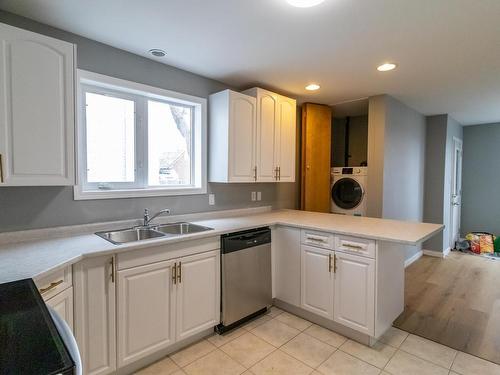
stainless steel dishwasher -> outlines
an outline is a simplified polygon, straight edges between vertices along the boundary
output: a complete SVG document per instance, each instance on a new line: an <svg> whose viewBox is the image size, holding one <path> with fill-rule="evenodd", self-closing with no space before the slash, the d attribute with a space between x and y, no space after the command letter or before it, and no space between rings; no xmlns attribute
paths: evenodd
<svg viewBox="0 0 500 375"><path fill-rule="evenodd" d="M221 313L221 324L215 328L217 332L222 333L266 311L272 304L271 253L271 230L267 227L228 234L221 236L221 246L222 252L221 263Z"/></svg>

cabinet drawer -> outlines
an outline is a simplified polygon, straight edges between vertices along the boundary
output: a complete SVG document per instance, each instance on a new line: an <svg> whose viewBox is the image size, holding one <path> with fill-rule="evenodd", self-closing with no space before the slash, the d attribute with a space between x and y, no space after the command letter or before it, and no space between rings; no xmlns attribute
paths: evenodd
<svg viewBox="0 0 500 375"><path fill-rule="evenodd" d="M329 249L333 249L334 241L334 235L329 233L315 231L307 230L301 230L301 243L307 245L319 247Z"/></svg>
<svg viewBox="0 0 500 375"><path fill-rule="evenodd" d="M45 301L66 289L72 286L72 277L71 266L55 271L47 275L40 278L36 278L34 281L40 293Z"/></svg>
<svg viewBox="0 0 500 375"><path fill-rule="evenodd" d="M338 251L360 255L365 256L371 258L375 258L375 241L371 240L353 237L345 236L337 236L335 243L335 250Z"/></svg>

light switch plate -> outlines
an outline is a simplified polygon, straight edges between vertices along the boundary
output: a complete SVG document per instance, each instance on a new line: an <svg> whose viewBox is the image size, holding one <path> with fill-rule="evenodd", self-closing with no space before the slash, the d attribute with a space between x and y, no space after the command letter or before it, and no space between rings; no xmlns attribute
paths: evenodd
<svg viewBox="0 0 500 375"><path fill-rule="evenodd" d="M209 194L208 198L209 200L209 205L215 205L215 194Z"/></svg>
<svg viewBox="0 0 500 375"><path fill-rule="evenodd" d="M262 199L262 194L259 190L257 193L257 201L261 201Z"/></svg>
<svg viewBox="0 0 500 375"><path fill-rule="evenodd" d="M251 192L251 201L256 201L256 192Z"/></svg>

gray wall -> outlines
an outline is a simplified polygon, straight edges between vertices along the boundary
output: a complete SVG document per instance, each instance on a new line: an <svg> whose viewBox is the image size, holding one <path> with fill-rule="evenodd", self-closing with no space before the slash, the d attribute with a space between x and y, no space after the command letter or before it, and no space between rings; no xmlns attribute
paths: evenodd
<svg viewBox="0 0 500 375"><path fill-rule="evenodd" d="M424 116L389 95L383 95L371 98L369 107L368 170L368 203L370 216L409 221L422 221L423 217L426 124ZM406 249L406 258L412 257L420 248L409 246Z"/></svg>
<svg viewBox="0 0 500 375"><path fill-rule="evenodd" d="M463 134L462 125L448 115L436 115L427 118L427 132L425 186L424 213L424 221L434 223L445 225L445 229L440 233L428 241L424 242L424 249L429 250L442 252L451 247L449 227L451 211L451 191L453 140L454 138L463 139Z"/></svg>
<svg viewBox="0 0 500 375"><path fill-rule="evenodd" d="M154 211L169 206L175 214L274 204L280 207L296 208L296 184L286 184L278 188L276 184L209 184L208 191L216 194L216 206L209 206L207 195L100 200L92 201L74 201L72 187L18 187L0 188L0 232L64 225L70 225L100 221L128 219L140 217L143 208L147 207ZM78 68L192 95L203 97L228 87L222 83L163 64L72 34L0 10L0 22L9 24L77 44L77 64ZM259 202L250 202L250 191L261 191L263 200Z"/></svg>
<svg viewBox="0 0 500 375"><path fill-rule="evenodd" d="M446 143L447 125L448 117L446 114L427 117L426 155L424 210L424 221L432 223L444 224L444 206L445 169ZM423 247L428 250L443 251L443 232L440 233L424 243Z"/></svg>
<svg viewBox="0 0 500 375"><path fill-rule="evenodd" d="M462 235L472 231L486 231L500 236L500 123L482 125L466 126L463 131L464 140L463 147L463 170L461 230Z"/></svg>

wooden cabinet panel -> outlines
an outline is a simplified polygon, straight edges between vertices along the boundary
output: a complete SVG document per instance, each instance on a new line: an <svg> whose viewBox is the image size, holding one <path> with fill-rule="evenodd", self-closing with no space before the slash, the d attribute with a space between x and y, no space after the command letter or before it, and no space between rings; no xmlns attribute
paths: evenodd
<svg viewBox="0 0 500 375"><path fill-rule="evenodd" d="M276 178L275 143L277 123L278 95L267 91L261 90L257 98L257 137L256 141L257 159L257 180L261 182L274 182Z"/></svg>
<svg viewBox="0 0 500 375"><path fill-rule="evenodd" d="M175 262L171 261L166 261L132 268L117 272L118 300L117 308L118 316L118 366L122 367L172 344L175 340L174 321L175 288L173 282Z"/></svg>
<svg viewBox="0 0 500 375"><path fill-rule="evenodd" d="M230 90L226 90L211 95L209 99L210 106L209 117L209 182L253 182L257 179L255 173L256 161L256 98Z"/></svg>
<svg viewBox="0 0 500 375"><path fill-rule="evenodd" d="M74 265L74 291L75 298L74 305L75 309L74 313L75 335L82 358L83 372L88 375L102 375L113 373L116 369L116 337L115 304L114 259L111 255L86 259Z"/></svg>
<svg viewBox="0 0 500 375"><path fill-rule="evenodd" d="M176 286L177 300L176 312L177 316L176 320L177 340L181 340L193 335L206 329L213 327L219 323L220 313L220 263L219 250L178 259L178 277Z"/></svg>
<svg viewBox="0 0 500 375"><path fill-rule="evenodd" d="M0 103L0 152L2 159L3 184L0 180L0 185L15 186L70 185L74 184L74 139L74 46L66 42L6 25L0 23Z"/></svg>
<svg viewBox="0 0 500 375"><path fill-rule="evenodd" d="M333 319L334 287L334 278L332 266L332 258L334 255L333 251L323 249L305 245L301 245L301 259L302 269L301 280L301 307L323 317Z"/></svg>
<svg viewBox="0 0 500 375"><path fill-rule="evenodd" d="M341 324L374 337L375 308L375 260L359 256L336 252L335 294L334 315L334 320Z"/></svg>
<svg viewBox="0 0 500 375"><path fill-rule="evenodd" d="M278 174L279 182L295 182L296 156L296 101L292 99L280 96L278 98L277 116L278 116L276 135L275 138L275 158L278 169Z"/></svg>
<svg viewBox="0 0 500 375"><path fill-rule="evenodd" d="M255 181L254 169L255 167L255 149L256 105L255 99L235 92L231 92L230 97L231 104L230 117L230 127L229 125L230 139L229 146L230 150L229 167L230 173L229 180L237 182L251 182Z"/></svg>
<svg viewBox="0 0 500 375"><path fill-rule="evenodd" d="M307 211L330 212L330 178L331 150L331 124L332 114L330 106L307 103L302 106L302 143L301 147L302 157L301 208Z"/></svg>
<svg viewBox="0 0 500 375"><path fill-rule="evenodd" d="M273 275L275 288L275 298L296 306L300 306L301 302L300 296L301 286L301 259L300 236L300 229L296 228L277 226L273 233L272 245L274 250L274 271Z"/></svg>
<svg viewBox="0 0 500 375"><path fill-rule="evenodd" d="M57 314L67 323L73 333L74 329L73 318L73 287L71 287L66 289L58 294L46 300L45 301L48 306L52 307Z"/></svg>

